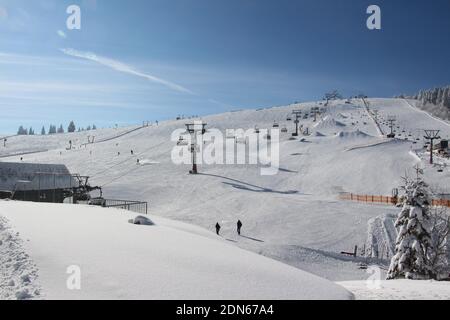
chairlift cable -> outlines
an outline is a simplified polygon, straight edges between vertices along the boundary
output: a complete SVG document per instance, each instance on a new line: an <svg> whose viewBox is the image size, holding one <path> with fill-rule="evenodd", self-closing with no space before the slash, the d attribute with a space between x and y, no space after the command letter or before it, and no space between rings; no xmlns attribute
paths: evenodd
<svg viewBox="0 0 450 320"><path fill-rule="evenodd" d="M162 145L166 143L164 142L163 142L159 144L151 147L139 153L133 155L128 158L113 165L105 169L102 169L102 170L95 173L90 176L91 179L100 175L114 168L131 160L132 159L144 154L145 153Z"/></svg>
<svg viewBox="0 0 450 320"><path fill-rule="evenodd" d="M100 187L104 188L104 187L109 185L119 180L135 171L136 171L141 168L141 166L137 166L137 167L132 169L132 170L127 171L126 173L119 176L106 183L102 184L102 186Z"/></svg>

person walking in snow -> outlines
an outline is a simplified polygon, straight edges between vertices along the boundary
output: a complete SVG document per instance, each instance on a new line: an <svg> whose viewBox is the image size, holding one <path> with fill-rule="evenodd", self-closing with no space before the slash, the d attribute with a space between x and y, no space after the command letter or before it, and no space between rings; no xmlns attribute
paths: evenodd
<svg viewBox="0 0 450 320"><path fill-rule="evenodd" d="M237 232L240 237L241 234L241 229L243 225L241 221L239 220L238 219L237 226Z"/></svg>
<svg viewBox="0 0 450 320"><path fill-rule="evenodd" d="M215 227L216 227L216 231L217 235L220 235L220 231L221 227L219 223L217 223Z"/></svg>

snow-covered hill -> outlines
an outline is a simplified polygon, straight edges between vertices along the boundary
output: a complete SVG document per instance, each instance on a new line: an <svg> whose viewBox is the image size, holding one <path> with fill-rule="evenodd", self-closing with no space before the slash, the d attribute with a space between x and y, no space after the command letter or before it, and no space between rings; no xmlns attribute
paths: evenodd
<svg viewBox="0 0 450 320"><path fill-rule="evenodd" d="M2 271L0 275L0 298L91 299L225 299L348 299L353 296L343 288L328 281L275 261L238 248L200 228L152 216L146 217L155 225L136 225L128 222L136 216L126 211L85 206L26 203L10 201L0 201L0 255ZM74 270L80 271L80 288L66 284L72 284ZM3 272L6 263L10 266ZM18 235L22 240L21 244L17 239Z"/></svg>
<svg viewBox="0 0 450 320"><path fill-rule="evenodd" d="M104 135L117 138L100 143L80 147L82 137L71 151L65 149L71 137L67 135L54 135L55 143L49 145L47 137L20 137L10 143L7 150L0 146L1 161L20 161L65 164L72 172L90 175L92 184L104 186L105 197L148 201L151 214L193 224L212 231L217 221L221 224L223 236L235 245L273 258L334 281L357 280L367 279L368 273L359 269L356 260L340 255L341 251L352 251L357 244L360 248L366 243L368 223L371 219L386 214L396 215L398 208L341 201L337 197L341 191L359 194L388 195L401 184L401 176L419 162L424 168L426 181L446 193L449 189L450 173L447 166L448 160L437 158L435 167L427 163L428 155L424 148L423 129L440 129L442 138L450 136L450 125L416 108L413 101L401 99L368 99L369 112L361 100L332 102L325 113L314 122L312 117L301 119L300 124L312 134L292 141L293 122L286 120L293 110L309 111L312 106L324 107L318 103L307 103L276 108L232 112L203 118L209 128L232 129L271 128L275 122L289 129L289 133L282 133L280 147L280 172L274 176L261 176L260 167L249 165L227 165L199 166L201 175L193 176L188 174L190 167L173 165L170 156L175 143L169 140L173 131L184 127L185 121L169 121L120 136L105 131ZM390 132L386 122L387 116L396 116L398 139L389 140L379 134ZM21 156L9 156L17 150L25 151L36 148L49 149L49 151ZM242 237L236 236L235 225L239 218L244 224ZM379 124L375 123L373 112L378 111ZM440 165L445 172L437 172Z"/></svg>
<svg viewBox="0 0 450 320"><path fill-rule="evenodd" d="M446 87L435 88L427 90L422 90L417 94L407 98L414 100L415 105L423 110L432 114L435 116L445 120L450 120L450 86L444 86Z"/></svg>

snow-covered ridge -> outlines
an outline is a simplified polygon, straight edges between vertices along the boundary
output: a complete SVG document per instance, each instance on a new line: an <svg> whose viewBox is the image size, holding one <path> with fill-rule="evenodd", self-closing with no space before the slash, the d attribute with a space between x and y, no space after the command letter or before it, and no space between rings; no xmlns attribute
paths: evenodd
<svg viewBox="0 0 450 320"><path fill-rule="evenodd" d="M450 86L445 86L427 90L423 90L416 94L412 96L408 96L402 95L399 97L409 99L416 100L415 102L416 106L425 111L441 119L446 120L450 120Z"/></svg>

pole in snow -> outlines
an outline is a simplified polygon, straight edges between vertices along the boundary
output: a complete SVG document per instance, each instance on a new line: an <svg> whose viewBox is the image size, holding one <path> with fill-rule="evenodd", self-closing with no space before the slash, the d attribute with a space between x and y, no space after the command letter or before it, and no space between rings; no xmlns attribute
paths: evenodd
<svg viewBox="0 0 450 320"><path fill-rule="evenodd" d="M298 128L299 124L299 120L301 117L302 111L300 110L295 110L294 109L293 114L295 117L295 121L294 121L296 128L295 134L294 132L292 135L292 136L297 137L299 135Z"/></svg>
<svg viewBox="0 0 450 320"><path fill-rule="evenodd" d="M194 121L196 122L186 124L187 131L191 136L191 144L190 151L192 155L192 169L189 174L198 174L197 163L196 155L197 153L197 135L200 133L202 136L206 132L206 128L207 124L200 121Z"/></svg>
<svg viewBox="0 0 450 320"><path fill-rule="evenodd" d="M386 137L391 138L395 138L394 128L396 120L397 119L393 116L389 116L388 119L390 130L391 131L389 135Z"/></svg>
<svg viewBox="0 0 450 320"><path fill-rule="evenodd" d="M439 132L440 134L440 130L424 130L425 132L425 139L430 140L430 164L433 164L433 150L434 140L439 139L440 139Z"/></svg>

